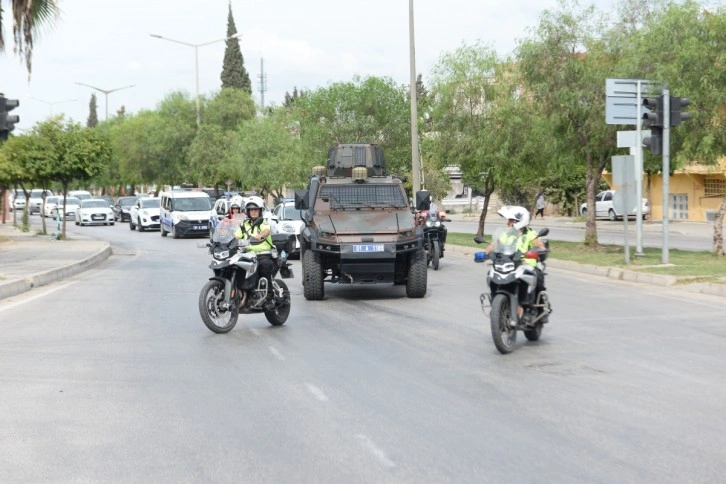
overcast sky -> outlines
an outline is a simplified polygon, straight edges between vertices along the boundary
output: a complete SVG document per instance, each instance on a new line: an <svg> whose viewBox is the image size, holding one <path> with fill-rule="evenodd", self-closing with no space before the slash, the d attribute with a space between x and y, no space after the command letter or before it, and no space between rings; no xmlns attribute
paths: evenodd
<svg viewBox="0 0 726 484"><path fill-rule="evenodd" d="M171 91L184 90L193 96L195 92L194 48L151 37L150 32L194 45L225 38L229 0L58 0L62 14L55 25L42 31L35 43L31 80L20 60L14 55L9 10L5 16L6 52L0 56L0 92L21 102L14 112L22 118L17 128L26 129L54 114L63 113L84 125L88 116L91 93L97 93L99 120L105 119L106 98L110 117L123 105L128 113L154 108ZM408 0L231 0L231 4L246 67L252 80L255 100L260 104L259 79L261 58L267 80L265 104L281 104L286 91L291 92L295 86L311 90L338 81L350 81L354 75L388 76L403 85L409 81ZM442 53L453 51L464 42L470 44L478 40L493 46L501 55L511 53L519 40L536 24L542 9L556 7L556 0L415 0L416 69L426 78ZM218 92L225 44L220 42L198 48L199 58L200 94ZM80 82L108 90L135 85L106 95L74 83ZM613 10L617 0L594 0L602 11Z"/></svg>

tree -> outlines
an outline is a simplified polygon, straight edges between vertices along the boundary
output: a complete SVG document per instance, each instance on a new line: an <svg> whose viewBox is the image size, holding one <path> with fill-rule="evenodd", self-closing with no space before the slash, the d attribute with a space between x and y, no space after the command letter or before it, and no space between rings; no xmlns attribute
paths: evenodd
<svg viewBox="0 0 726 484"><path fill-rule="evenodd" d="M26 67L29 77L32 69L32 57L34 37L40 27L46 24L51 24L58 16L60 11L55 0L10 0L10 11L13 16L13 29L15 50L21 58L25 58ZM4 52L5 44L2 27L3 23L3 14L6 10L2 6L4 1L0 0L0 52Z"/></svg>
<svg viewBox="0 0 726 484"><path fill-rule="evenodd" d="M296 86L295 86L292 94L285 92L284 100L283 103L283 107L289 108L299 99L303 97L307 94L307 91L301 89L299 92Z"/></svg>
<svg viewBox="0 0 726 484"><path fill-rule="evenodd" d="M237 33L230 2L229 6L226 45L221 76L222 88L235 88L245 90L251 95L252 91L250 77L244 65L244 59L240 47L238 38L230 38Z"/></svg>
<svg viewBox="0 0 726 484"><path fill-rule="evenodd" d="M256 114L256 107L249 92L242 89L234 88L224 88L210 100L205 103L203 123L216 125L222 129L228 131L236 131L240 123L253 118Z"/></svg>
<svg viewBox="0 0 726 484"><path fill-rule="evenodd" d="M92 128L98 125L97 107L96 96L94 92L91 96L89 107L89 116L87 122L87 127Z"/></svg>
<svg viewBox="0 0 726 484"><path fill-rule="evenodd" d="M32 164L32 159L41 157L45 154L40 150L36 149L38 145L28 136L12 136L1 145L0 155L4 158L5 164L2 175L8 185L21 188L27 201L29 198L29 191L24 184L31 183L35 181L34 176L28 167ZM29 231L28 203L26 204L22 215L21 230L25 232ZM16 222L16 211L14 211L14 219Z"/></svg>
<svg viewBox="0 0 726 484"><path fill-rule="evenodd" d="M549 132L548 136L542 137L542 148L553 154L549 170L564 172L585 162L586 166L585 184L588 207L585 237L585 244L597 246L597 231L594 209L594 199L602 172L611 155L615 153L615 128L604 123L605 89L604 79L615 74L615 57L608 51L601 26L594 21L598 18L593 6L578 11L576 0L571 0L569 4L562 1L558 11L544 11L531 37L520 43L517 50L518 69L522 72L523 86L523 95L531 98L534 105L546 120L545 126Z"/></svg>
<svg viewBox="0 0 726 484"><path fill-rule="evenodd" d="M411 170L410 112L408 96L405 88L394 83L390 78L371 77L361 78L356 76L352 82L338 82L311 92L300 98L293 104L292 115L299 123L299 132L302 144L302 161L308 164L307 169L324 161L331 145L338 143L355 143L360 142L377 143L383 147L389 173L409 174Z"/></svg>
<svg viewBox="0 0 726 484"><path fill-rule="evenodd" d="M638 18L636 24L628 23L627 15L644 2L631 0L623 6L623 10L620 14L620 30L626 30L630 35L617 37L624 73L669 84L672 95L690 98L691 104L687 109L694 117L681 126L671 130L671 164L674 169L690 164L715 165L726 153L726 98L723 87L726 83L726 7L705 8L700 2L689 0L682 2L653 1L649 9L640 9L650 13ZM726 212L726 194L725 192L714 225L714 254L724 255L723 230L723 219Z"/></svg>

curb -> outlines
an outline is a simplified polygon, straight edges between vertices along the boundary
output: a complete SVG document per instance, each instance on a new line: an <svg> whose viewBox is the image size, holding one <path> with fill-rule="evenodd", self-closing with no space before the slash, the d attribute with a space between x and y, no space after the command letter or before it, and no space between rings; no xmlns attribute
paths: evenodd
<svg viewBox="0 0 726 484"><path fill-rule="evenodd" d="M103 247L87 258L52 269L31 275L23 279L16 279L6 282L0 283L0 299L11 297L28 291L35 287L39 287L74 275L87 270L99 263L107 259L112 253L111 247L109 243L105 243Z"/></svg>
<svg viewBox="0 0 726 484"><path fill-rule="evenodd" d="M548 258L547 265L552 268L607 277L611 279L627 281L666 287L681 285L690 292L726 297L726 284L706 283L688 283L693 277L681 277L648 273L606 266L599 266ZM447 245L445 250L465 254L477 252L477 248L467 246Z"/></svg>

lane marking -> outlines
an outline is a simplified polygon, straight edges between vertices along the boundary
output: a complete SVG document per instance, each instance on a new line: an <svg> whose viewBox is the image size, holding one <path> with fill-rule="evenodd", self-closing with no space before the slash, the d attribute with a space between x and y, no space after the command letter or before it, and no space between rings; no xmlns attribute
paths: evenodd
<svg viewBox="0 0 726 484"><path fill-rule="evenodd" d="M1 304L0 308L0 312L31 302L38 299L46 297L49 295L73 285L79 282L81 280L75 280L50 288L46 289L42 287L30 289L34 292L39 291L39 293L32 295L27 295L29 291L19 294L13 297L21 297L27 294L22 300L5 304ZM51 283L56 285L57 283Z"/></svg>
<svg viewBox="0 0 726 484"><path fill-rule="evenodd" d="M284 356L275 348L272 346L270 346L268 347L270 351L278 360L283 361L285 360Z"/></svg>
<svg viewBox="0 0 726 484"><path fill-rule="evenodd" d="M361 434L357 434L355 437L361 442L366 449L370 452L385 466L391 468L396 467L396 464L390 459L386 456L385 452L381 449L369 438L365 435Z"/></svg>
<svg viewBox="0 0 726 484"><path fill-rule="evenodd" d="M325 402L329 400L327 396L317 387L309 383L305 384L308 390L312 393L315 398L322 402Z"/></svg>

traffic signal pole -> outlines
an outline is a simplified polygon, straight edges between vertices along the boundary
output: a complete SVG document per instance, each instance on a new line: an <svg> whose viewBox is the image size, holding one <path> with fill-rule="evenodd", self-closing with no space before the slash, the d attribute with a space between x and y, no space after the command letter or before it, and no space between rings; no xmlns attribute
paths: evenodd
<svg viewBox="0 0 726 484"><path fill-rule="evenodd" d="M663 91L663 109L664 113L663 132L662 163L663 197L663 220L662 225L663 229L662 258L662 264L669 264L668 236L669 208L669 189L670 167L670 127L671 121L670 104L671 100L669 86L664 84Z"/></svg>
<svg viewBox="0 0 726 484"><path fill-rule="evenodd" d="M643 216L642 212L643 184L643 152L641 128L642 124L640 121L642 118L642 81L638 80L637 85L637 118L639 121L636 125L637 134L636 138L638 142L635 148L635 159L636 171L635 175L636 191L636 240L635 257L640 257L644 256L642 241L642 222ZM623 218L628 218L627 212Z"/></svg>

